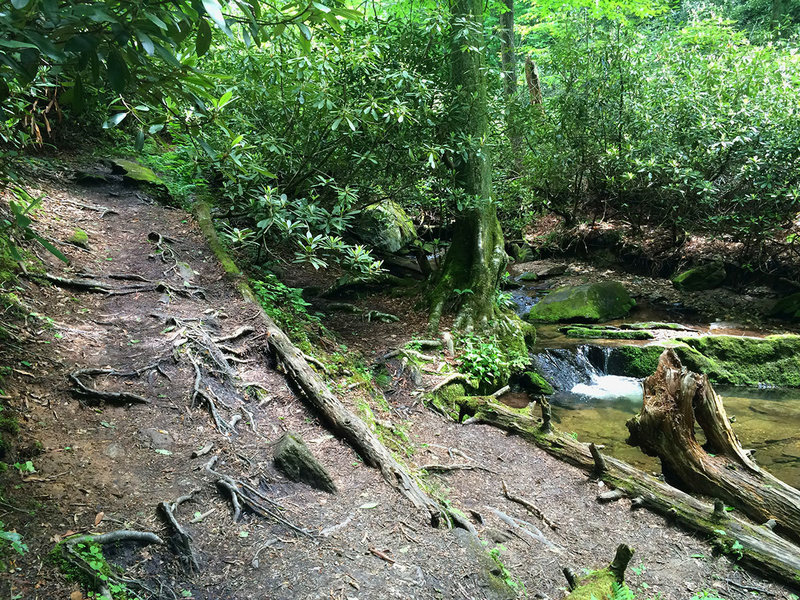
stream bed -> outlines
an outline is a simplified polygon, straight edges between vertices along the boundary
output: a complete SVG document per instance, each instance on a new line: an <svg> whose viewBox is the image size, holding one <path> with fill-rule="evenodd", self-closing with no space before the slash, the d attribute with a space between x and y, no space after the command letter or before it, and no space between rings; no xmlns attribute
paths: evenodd
<svg viewBox="0 0 800 600"><path fill-rule="evenodd" d="M582 346L572 349L551 349L533 356L541 373L553 384L557 391L551 398L554 422L561 431L575 433L580 441L605 445L605 452L648 471L660 472L659 461L626 444L628 433L625 422L640 410L642 399L641 381L635 378L606 374L604 367L608 354L606 349L596 346ZM794 487L800 487L800 390L773 388L744 388L716 386L716 391L722 396L728 416L734 419L733 428L744 448L756 450L754 457L758 464Z"/></svg>

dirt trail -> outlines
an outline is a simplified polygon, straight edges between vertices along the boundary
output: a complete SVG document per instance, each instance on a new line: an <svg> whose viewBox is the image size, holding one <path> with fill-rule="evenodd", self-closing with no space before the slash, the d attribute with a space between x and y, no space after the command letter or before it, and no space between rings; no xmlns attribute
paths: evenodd
<svg viewBox="0 0 800 600"><path fill-rule="evenodd" d="M469 462L481 468L430 476L428 483L461 510L481 513L484 523L475 522L485 546L463 531L435 530L347 446L334 438L291 390L269 352L254 313L227 282L189 215L154 203L148 197L115 181L85 188L58 176L35 183L49 199L35 226L55 240L68 240L77 226L88 232L89 250L62 244L73 263L68 268L44 256L52 274L75 279L81 271L125 294L113 295L25 281L19 294L41 318L29 317L19 340L1 348L0 363L13 369L1 382L20 418L22 431L6 461L32 460L36 474L21 474L10 468L3 476L0 520L21 534L31 550L0 578L0 598L64 599L77 589L46 556L67 532L106 532L128 527L169 537L156 507L199 488L200 492L176 512L200 554L201 572L187 575L169 547L152 546L122 553L117 560L162 598L231 599L509 598L520 592L560 597L564 583L560 567L599 566L609 561L616 543L627 542L636 549L629 581L642 598L688 598L707 588L726 598L745 598L758 588L778 598L790 598L789 591L738 569L727 557L714 556L707 543L673 528L664 519L645 512L631 512L628 500L606 505L596 503L598 484L520 440L485 426L458 426L423 408L407 382L398 375L388 409L376 416L407 428L413 454L405 459L413 466ZM299 432L332 475L339 490L334 496L285 479L272 465L273 444L286 431ZM312 534L299 534L283 523L248 511L235 523L230 498L204 466L211 456L219 456L215 470L247 483L281 507L280 517ZM150 403L117 402L75 395L68 375L77 369L137 370L155 365L136 377L88 376L80 380L98 389L140 395ZM559 528L554 531L502 495L501 480L516 494L534 501ZM407 326L370 324L370 338L400 343L413 334ZM543 532L546 542L507 528L497 511L531 522ZM210 352L208 340L231 336L245 326L253 331L225 342L230 374ZM217 427L205 399L194 396L196 372L192 357L219 412ZM502 543L496 553L514 587L497 582L506 575L486 551ZM357 402L356 392L333 380L347 403ZM363 301L375 308L393 304L383 295ZM192 452L212 443L214 449L206 456L192 459ZM234 414L242 419L231 429Z"/></svg>

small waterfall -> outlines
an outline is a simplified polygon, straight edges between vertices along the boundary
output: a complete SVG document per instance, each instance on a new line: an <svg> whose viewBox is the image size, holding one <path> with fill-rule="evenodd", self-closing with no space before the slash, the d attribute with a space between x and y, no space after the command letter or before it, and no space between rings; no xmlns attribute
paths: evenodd
<svg viewBox="0 0 800 600"><path fill-rule="evenodd" d="M557 392L554 399L559 403L566 404L591 401L614 401L621 400L639 403L642 398L642 388L641 381L635 378L607 374L608 362L612 348L585 345L572 349L548 349L532 357L534 364L539 372L553 387Z"/></svg>

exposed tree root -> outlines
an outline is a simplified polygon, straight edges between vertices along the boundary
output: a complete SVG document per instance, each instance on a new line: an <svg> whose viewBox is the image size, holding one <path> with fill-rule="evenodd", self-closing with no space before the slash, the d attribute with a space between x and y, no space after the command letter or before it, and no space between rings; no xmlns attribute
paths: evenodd
<svg viewBox="0 0 800 600"><path fill-rule="evenodd" d="M521 505L538 518L547 526L554 530L558 530L558 526L546 517L541 509L531 502L523 498L511 494L504 479L501 482L502 486L502 490L506 498L510 501Z"/></svg>
<svg viewBox="0 0 800 600"><path fill-rule="evenodd" d="M65 539L60 545L62 558L74 568L83 574L86 580L92 584L101 596L112 598L112 594L109 588L110 583L122 586L139 598L133 588L144 590L152 597L157 597L156 592L148 588L140 581L122 576L113 572L105 573L107 579L103 580L98 577L99 571L87 562L88 547L91 543L101 545L129 542L143 544L156 544L163 545L163 541L155 533L126 530L120 530L109 533L96 535L81 535ZM87 545L83 552L78 552L77 545Z"/></svg>
<svg viewBox="0 0 800 600"><path fill-rule="evenodd" d="M162 281L153 281L145 280L140 284L124 286L113 286L99 279L93 278L66 278L48 273L40 274L31 273L28 277L44 279L59 287L80 290L93 293L103 293L110 296L128 295L143 292L154 292L175 294L179 296L205 298L204 289L189 284L182 287L174 287Z"/></svg>
<svg viewBox="0 0 800 600"><path fill-rule="evenodd" d="M144 370L125 372L121 372L111 369L79 369L70 373L69 377L76 387L72 392L85 397L96 398L107 401L114 402L134 402L148 404L153 403L148 399L136 394L125 392L116 392L102 391L86 385L80 378L85 376L92 377L100 375L106 375L124 377L138 377ZM157 368L155 365L149 368Z"/></svg>
<svg viewBox="0 0 800 600"><path fill-rule="evenodd" d="M206 472L217 478L217 484L229 493L234 510L233 520L238 522L242 513L242 507L245 506L260 516L271 518L300 534L309 537L313 537L311 532L289 521L278 513L285 509L279 504L267 497L253 486L244 481L236 479L218 472L214 468L220 456L214 456L205 466Z"/></svg>
<svg viewBox="0 0 800 600"><path fill-rule="evenodd" d="M180 524L177 520L175 513L181 504L192 499L194 495L201 491L195 488L190 494L180 497L171 503L167 502L160 502L159 508L167 525L171 530L170 542L173 549L178 555L182 566L186 573L195 572L200 570L199 560L192 543L192 537Z"/></svg>
<svg viewBox="0 0 800 600"><path fill-rule="evenodd" d="M368 465L379 468L385 479L410 501L417 508L426 510L433 525L438 524L443 516L475 533L474 527L456 511L448 511L422 490L403 465L398 462L365 423L334 396L305 359L302 353L263 310L243 274L228 255L217 237L211 218L209 205L201 202L196 205L195 214L212 250L229 276L233 279L244 298L258 309L261 320L267 328L269 344L284 366L288 377L302 392L308 404L324 417L333 430L352 445Z"/></svg>

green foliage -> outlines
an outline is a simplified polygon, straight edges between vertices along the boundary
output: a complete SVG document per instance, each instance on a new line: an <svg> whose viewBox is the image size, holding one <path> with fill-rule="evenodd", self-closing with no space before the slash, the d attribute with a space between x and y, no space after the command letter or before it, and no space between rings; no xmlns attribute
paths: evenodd
<svg viewBox="0 0 800 600"><path fill-rule="evenodd" d="M302 289L288 287L277 278L274 274L264 271L259 279L251 279L250 284L259 302L265 311L295 342L308 347L311 339L317 338L324 331L319 316L308 312L309 303L302 298Z"/></svg>
<svg viewBox="0 0 800 600"><path fill-rule="evenodd" d="M584 214L620 217L635 225L663 224L672 229L677 240L684 231L732 235L748 244L758 244L788 222L797 211L800 192L800 174L791 167L800 158L800 122L796 108L800 99L797 59L790 42L753 43L730 22L712 13L698 11L649 21L599 18L588 9L558 9L552 20L529 27L526 41L534 47L542 74L544 108L530 107L524 118L532 151L525 159L527 183L555 211L571 220Z"/></svg>
<svg viewBox="0 0 800 600"><path fill-rule="evenodd" d="M132 595L125 584L118 580L120 569L108 562L103 553L102 545L90 541L73 543L68 551L64 546L68 541L58 543L52 553L52 557L57 560L61 570L68 579L78 582L89 590L89 597L93 597L103 600L128 600ZM111 598L101 596L94 591L106 587L111 594ZM75 561L80 561L85 568L76 567ZM68 552L72 554L69 559L64 554Z"/></svg>
<svg viewBox="0 0 800 600"><path fill-rule="evenodd" d="M528 364L527 354L523 353L504 344L498 336L482 336L468 333L458 337L458 358L460 371L478 381L480 387L493 386L499 387L505 384L513 373L520 371Z"/></svg>
<svg viewBox="0 0 800 600"><path fill-rule="evenodd" d="M23 555L28 551L28 547L22 540L22 536L15 531L6 531L4 522L0 521L0 565L3 565L3 559L9 549L19 555Z"/></svg>
<svg viewBox="0 0 800 600"><path fill-rule="evenodd" d="M525 586L523 582L514 578L511 572L505 564L501 556L501 552L507 549L503 545L498 545L488 551L488 555L495 565L496 568L493 573L509 588L519 595L525 595L526 591Z"/></svg>

